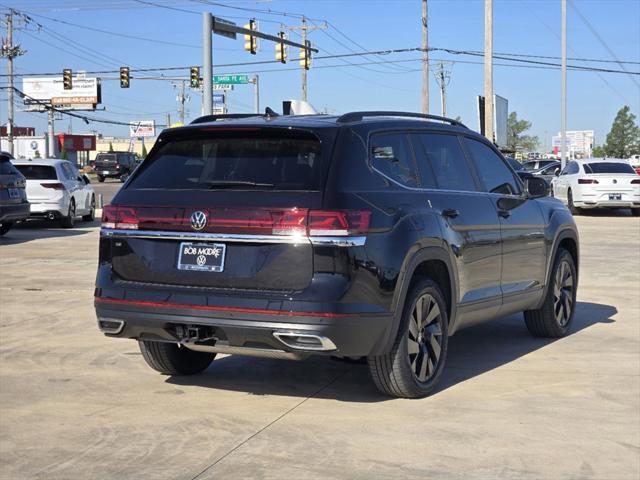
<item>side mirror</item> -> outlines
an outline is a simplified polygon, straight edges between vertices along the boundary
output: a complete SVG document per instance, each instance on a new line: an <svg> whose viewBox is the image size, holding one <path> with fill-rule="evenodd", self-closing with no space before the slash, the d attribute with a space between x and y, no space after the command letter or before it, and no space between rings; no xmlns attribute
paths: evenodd
<svg viewBox="0 0 640 480"><path fill-rule="evenodd" d="M89 184L91 183L89 177L86 175L82 175L82 180L85 184Z"/></svg>
<svg viewBox="0 0 640 480"><path fill-rule="evenodd" d="M560 168L556 168L554 171L554 175L557 176L561 175L560 174L560 170L561 172Z"/></svg>
<svg viewBox="0 0 640 480"><path fill-rule="evenodd" d="M543 197L548 196L549 192L549 186L547 182L544 178L540 177L530 177L525 180L525 191L528 198L539 198Z"/></svg>

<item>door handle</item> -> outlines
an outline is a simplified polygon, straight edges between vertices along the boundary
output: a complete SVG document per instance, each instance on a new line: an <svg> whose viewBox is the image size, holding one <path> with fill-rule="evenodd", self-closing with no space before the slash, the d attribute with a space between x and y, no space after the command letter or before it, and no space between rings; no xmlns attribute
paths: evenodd
<svg viewBox="0 0 640 480"><path fill-rule="evenodd" d="M454 209L446 209L442 211L442 216L446 217L444 218L449 218L453 219L459 216L460 212L458 210Z"/></svg>
<svg viewBox="0 0 640 480"><path fill-rule="evenodd" d="M505 219L510 217L511 213L510 211L506 210L498 210L498 215L503 218Z"/></svg>

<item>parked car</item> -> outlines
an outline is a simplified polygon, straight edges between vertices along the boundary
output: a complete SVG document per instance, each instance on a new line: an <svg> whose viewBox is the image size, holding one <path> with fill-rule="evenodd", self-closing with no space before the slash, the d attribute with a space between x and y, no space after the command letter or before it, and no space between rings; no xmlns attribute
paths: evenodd
<svg viewBox="0 0 640 480"><path fill-rule="evenodd" d="M107 178L117 178L123 183L135 168L137 164L137 158L134 153L126 152L109 152L107 153L100 153L96 156L94 164L94 169L99 182L103 182Z"/></svg>
<svg viewBox="0 0 640 480"><path fill-rule="evenodd" d="M640 216L640 179L630 164L624 160L591 158L582 160L576 160L568 162L565 168L552 182L553 195L567 204L570 211L575 215L580 213L581 209L600 208L629 208L634 216Z"/></svg>
<svg viewBox="0 0 640 480"><path fill-rule="evenodd" d="M550 184L555 177L561 170L561 162L555 161L547 165L538 170L532 171L531 174L538 176L543 178Z"/></svg>
<svg viewBox="0 0 640 480"><path fill-rule="evenodd" d="M632 155L628 160L628 161L638 175L640 175L640 155Z"/></svg>
<svg viewBox="0 0 640 480"><path fill-rule="evenodd" d="M556 162L556 160L550 159L540 159L542 160L528 161L523 163L523 166L526 170L531 171L536 171L554 162Z"/></svg>
<svg viewBox="0 0 640 480"><path fill-rule="evenodd" d="M373 380L382 393L400 397L421 397L433 391L444 367L450 335L468 326L523 311L526 325L534 336L562 337L572 328L578 277L579 236L572 216L561 202L548 196L547 182L534 176L522 182L494 145L455 120L401 112L354 112L339 116L252 116L228 121L213 117L164 131L143 163L103 210L95 299L98 326L107 336L137 340L144 359L154 369L166 375L196 374L208 368L217 353L299 358L313 354L346 357L366 357Z"/></svg>
<svg viewBox="0 0 640 480"><path fill-rule="evenodd" d="M11 164L12 155L7 152L0 152L0 236L6 234L11 228L15 222L24 220L29 217L30 206L27 199L25 188L25 177Z"/></svg>
<svg viewBox="0 0 640 480"><path fill-rule="evenodd" d="M526 178L531 177L533 173L525 169L523 165L517 160L511 157L505 157L509 164L522 180L526 180Z"/></svg>
<svg viewBox="0 0 640 480"><path fill-rule="evenodd" d="M27 160L14 160L14 166L26 177L26 193L31 205L30 217L41 218L53 221L60 221L63 227L69 228L74 227L76 216L82 216L82 221L92 221L95 217L95 194L88 177L80 174L73 164L67 160L49 159L31 159Z"/></svg>

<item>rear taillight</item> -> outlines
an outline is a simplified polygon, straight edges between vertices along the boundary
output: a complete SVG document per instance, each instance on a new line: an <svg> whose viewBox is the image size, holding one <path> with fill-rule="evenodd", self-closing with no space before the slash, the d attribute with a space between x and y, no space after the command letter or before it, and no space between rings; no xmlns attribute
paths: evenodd
<svg viewBox="0 0 640 480"><path fill-rule="evenodd" d="M634 179L629 183L634 184L640 184L640 179Z"/></svg>
<svg viewBox="0 0 640 480"><path fill-rule="evenodd" d="M595 179L588 179L580 178L582 179L578 179L578 184L598 184L599 182Z"/></svg>
<svg viewBox="0 0 640 480"><path fill-rule="evenodd" d="M61 183L41 183L40 185L43 187L58 190L64 190L67 188Z"/></svg>
<svg viewBox="0 0 640 480"><path fill-rule="evenodd" d="M103 228L118 229L135 229L181 231L194 231L191 222L191 215L195 212L202 211L207 219L205 227L196 231L215 233L258 235L311 236L346 236L366 234L369 228L371 212L350 210L315 210L294 208L290 209L176 208L115 206L108 205L103 208L102 221Z"/></svg>

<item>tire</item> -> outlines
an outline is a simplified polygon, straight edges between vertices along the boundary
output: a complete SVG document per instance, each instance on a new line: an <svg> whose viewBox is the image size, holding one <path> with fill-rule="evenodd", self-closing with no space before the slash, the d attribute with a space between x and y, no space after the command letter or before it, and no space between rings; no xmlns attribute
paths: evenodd
<svg viewBox="0 0 640 480"><path fill-rule="evenodd" d="M448 341L448 324L447 309L443 294L435 282L427 278L419 281L408 293L405 303L397 337L390 352L379 356L371 356L367 359L371 375L378 389L387 395L406 398L420 398L433 393L445 364ZM418 317L414 312L423 312Z"/></svg>
<svg viewBox="0 0 640 480"><path fill-rule="evenodd" d="M570 211L572 215L577 216L575 215L580 215L581 212L579 208L574 206L572 191L569 189L567 193L567 198L568 208Z"/></svg>
<svg viewBox="0 0 640 480"><path fill-rule="evenodd" d="M190 350L175 343L169 343L149 341L139 341L139 346L143 357L148 365L155 370L166 375L191 375L200 373L206 369L214 359L216 355L215 353L201 352Z"/></svg>
<svg viewBox="0 0 640 480"><path fill-rule="evenodd" d="M86 222L90 222L95 220L95 198L96 197L92 196L91 201L91 209L89 214L82 216L82 220Z"/></svg>
<svg viewBox="0 0 640 480"><path fill-rule="evenodd" d="M12 228L13 224L12 222L7 222L0 225L0 236L2 236L5 234Z"/></svg>
<svg viewBox="0 0 640 480"><path fill-rule="evenodd" d="M633 216L637 217L640 216L640 208L632 208L631 211L632 216Z"/></svg>
<svg viewBox="0 0 640 480"><path fill-rule="evenodd" d="M130 174L129 172L123 172L119 177L119 181L122 183L126 182Z"/></svg>
<svg viewBox="0 0 640 480"><path fill-rule="evenodd" d="M97 175L98 182L103 183L105 181L105 177L101 175Z"/></svg>
<svg viewBox="0 0 640 480"><path fill-rule="evenodd" d="M566 249L558 248L546 295L540 309L527 311L524 312L525 323L530 333L535 337L556 338L565 336L570 329L575 312L577 285L577 274L574 259Z"/></svg>
<svg viewBox="0 0 640 480"><path fill-rule="evenodd" d="M76 209L75 205L75 201L73 199L70 201L69 210L67 216L62 217L61 224L63 228L73 228L75 224Z"/></svg>

